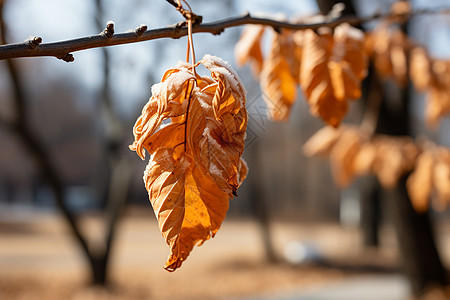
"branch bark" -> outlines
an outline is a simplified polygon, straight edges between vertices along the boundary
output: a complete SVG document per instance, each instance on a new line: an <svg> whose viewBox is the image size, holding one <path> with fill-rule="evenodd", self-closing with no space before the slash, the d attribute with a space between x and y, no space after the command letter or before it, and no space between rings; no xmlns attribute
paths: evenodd
<svg viewBox="0 0 450 300"><path fill-rule="evenodd" d="M115 34L104 34L111 31L111 23L109 23L106 29L99 34L91 36L57 42L45 43L41 43L42 39L38 37L32 38L21 43L4 45L0 45L0 60L13 58L28 57L40 57L44 56L53 57L69 62L73 61L74 57L71 53L83 50L125 44L134 43L163 38L170 38L177 39L187 35L187 28L183 22L168 27L148 30L146 25L142 25L134 30L128 32ZM435 10L419 10L405 14L376 14L366 17L346 16L317 23L303 24L279 21L274 19L266 18L253 17L249 14L208 23L201 24L193 26L193 33L209 33L217 35L224 31L227 28L240 26L250 24L255 24L273 27L277 31L284 29L296 30L315 29L322 27L326 27L333 28L343 23L348 23L352 25L357 25L378 19L398 17L411 17L416 15L431 14L445 14L450 13L450 9L439 9Z"/></svg>

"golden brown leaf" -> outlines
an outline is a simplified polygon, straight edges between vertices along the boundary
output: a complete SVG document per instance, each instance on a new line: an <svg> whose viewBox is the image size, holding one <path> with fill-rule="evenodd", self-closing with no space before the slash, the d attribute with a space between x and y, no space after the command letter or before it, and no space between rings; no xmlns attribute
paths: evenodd
<svg viewBox="0 0 450 300"><path fill-rule="evenodd" d="M450 113L450 87L446 89L447 88L440 88L433 85L428 92L426 98L425 119L428 126L432 127L436 127L440 118Z"/></svg>
<svg viewBox="0 0 450 300"><path fill-rule="evenodd" d="M335 97L328 67L328 61L331 53L333 42L331 33L326 32L320 35L311 30L306 30L304 34L304 46L302 55L302 62L300 72L300 84L310 107L311 114L315 116L319 116L328 124L334 127L338 126L341 120L345 115L348 109L348 105L346 101L340 101Z"/></svg>
<svg viewBox="0 0 450 300"><path fill-rule="evenodd" d="M427 89L432 83L432 78L431 61L425 49L421 47L416 47L411 51L410 62L410 77L415 87L420 91Z"/></svg>
<svg viewBox="0 0 450 300"><path fill-rule="evenodd" d="M244 146L244 137L247 124L247 115L245 107L245 90L238 76L227 63L218 58L206 55L200 63L210 70L212 78L199 76L193 72L190 65L182 63L166 72L161 82L152 88L153 95L145 107L134 128L135 142L129 147L143 158L145 149L152 155L144 175L144 181L163 236L171 249L165 268L170 271L177 269L187 257L195 245L200 245L215 234L219 228L226 214L229 199L245 178L247 171L245 163L241 158ZM161 122L169 118L171 121L157 130Z"/></svg>
<svg viewBox="0 0 450 300"><path fill-rule="evenodd" d="M304 47L302 53L302 62L300 70L300 84L304 92L312 114L316 116L320 116L326 123L332 126L337 127L348 111L348 99L358 99L361 95L361 90L360 86L362 78L366 75L367 64L365 55L363 49L364 36L361 31L347 24L342 24L335 29L334 37L329 30L322 30L317 34L311 30L306 30L303 35L303 39Z"/></svg>
<svg viewBox="0 0 450 300"><path fill-rule="evenodd" d="M433 173L433 181L438 203L441 208L447 206L450 201L450 150L442 148L437 151L435 158L435 163Z"/></svg>
<svg viewBox="0 0 450 300"><path fill-rule="evenodd" d="M373 165L373 170L383 187L388 188L392 188L396 186L400 177L413 169L416 157L418 153L417 147L409 137L398 137L378 136L373 142L377 149L377 155Z"/></svg>
<svg viewBox="0 0 450 300"><path fill-rule="evenodd" d="M296 99L297 93L297 84L298 72L293 74L299 67L294 56L295 52L287 52L286 49L294 49L294 43L289 33L284 32L279 34L275 33L273 35L272 44L269 55L263 64L263 68L260 76L261 84L261 88L265 95L264 99L267 105L270 118L279 121L285 121L289 118L290 109Z"/></svg>
<svg viewBox="0 0 450 300"><path fill-rule="evenodd" d="M360 148L360 139L358 131L354 128L347 128L336 143L332 150L330 154L330 162L332 170L334 180L338 186L344 187L349 185L352 181L356 174L354 166L354 161L357 154Z"/></svg>
<svg viewBox="0 0 450 300"><path fill-rule="evenodd" d="M338 100L353 99L359 99L361 96L361 80L366 76L367 70L367 60L363 51L364 43L364 35L362 31L345 23L335 28L334 35L334 43L332 52L328 66L330 70L331 83L333 87L335 96Z"/></svg>
<svg viewBox="0 0 450 300"><path fill-rule="evenodd" d="M235 46L235 55L238 65L242 66L249 62L250 62L255 76L259 76L262 69L263 61L263 57L261 47L261 41L264 31L264 26L256 25L249 25L245 27L239 40Z"/></svg>
<svg viewBox="0 0 450 300"><path fill-rule="evenodd" d="M326 126L318 131L311 137L308 140L302 147L302 151L305 155L309 157L316 156L324 156L328 155L335 144L341 135L343 130L336 129L332 127Z"/></svg>
<svg viewBox="0 0 450 300"><path fill-rule="evenodd" d="M399 28L391 28L387 22L382 22L366 38L365 49L374 62L375 67L378 73L384 78L392 78L401 86L405 86L408 80L407 73L407 52L410 46L410 43L406 35Z"/></svg>

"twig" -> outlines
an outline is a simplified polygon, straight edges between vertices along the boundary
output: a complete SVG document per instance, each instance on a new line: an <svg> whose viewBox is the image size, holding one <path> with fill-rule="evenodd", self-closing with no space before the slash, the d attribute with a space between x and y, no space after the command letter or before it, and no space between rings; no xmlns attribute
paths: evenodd
<svg viewBox="0 0 450 300"><path fill-rule="evenodd" d="M46 56L59 58L67 62L73 61L72 52L95 48L146 41L155 39L168 38L178 39L188 34L187 27L176 24L168 27L149 30L142 32L145 25L141 25L138 29L128 32L115 34L110 37L106 36L103 32L97 35L50 43L41 43L37 45L31 45L29 40L22 43L4 45L0 46L0 60L13 58ZM227 28L251 24L270 26L279 31L280 28L294 30L317 29L321 27L325 27L334 28L343 23L348 23L352 25L356 25L379 19L399 17L410 17L418 15L431 14L446 14L450 13L450 9L440 9L438 10L420 10L411 12L408 14L375 14L371 16L365 17L348 16L324 22L316 23L302 24L278 21L273 19L253 17L249 14L208 23L193 26L192 33L210 33L216 35L221 33ZM171 3L174 1L167 1Z"/></svg>

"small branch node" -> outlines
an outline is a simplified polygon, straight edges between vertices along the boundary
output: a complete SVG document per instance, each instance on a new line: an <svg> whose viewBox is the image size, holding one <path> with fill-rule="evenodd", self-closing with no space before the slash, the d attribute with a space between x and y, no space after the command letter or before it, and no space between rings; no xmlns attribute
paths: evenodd
<svg viewBox="0 0 450 300"><path fill-rule="evenodd" d="M101 35L106 36L104 37L111 38L114 34L114 22L112 21L108 21L106 26L104 30L102 31Z"/></svg>
<svg viewBox="0 0 450 300"><path fill-rule="evenodd" d="M42 38L40 37L31 37L26 41L28 45L31 49L35 49L41 42L42 44Z"/></svg>
<svg viewBox="0 0 450 300"><path fill-rule="evenodd" d="M135 30L135 34L138 36L142 36L142 35L147 29L148 28L147 25L141 24L143 25L141 25L137 28Z"/></svg>
<svg viewBox="0 0 450 300"><path fill-rule="evenodd" d="M278 34L281 34L282 32L280 27L278 26L272 26L273 30Z"/></svg>
<svg viewBox="0 0 450 300"><path fill-rule="evenodd" d="M73 55L71 53L67 53L61 56L58 56L57 58L62 60L66 62L73 62L75 60Z"/></svg>

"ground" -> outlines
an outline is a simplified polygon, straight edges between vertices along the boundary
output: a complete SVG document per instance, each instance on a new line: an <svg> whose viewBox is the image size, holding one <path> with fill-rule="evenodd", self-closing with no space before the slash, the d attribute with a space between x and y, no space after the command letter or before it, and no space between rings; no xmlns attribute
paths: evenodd
<svg viewBox="0 0 450 300"><path fill-rule="evenodd" d="M18 216L0 218L0 299L169 299L231 299L282 290L323 285L350 277L378 274L393 274L397 267L395 240L390 229L383 229L382 247L378 249L365 249L361 247L361 238L357 228L346 228L334 223L302 224L281 220L274 222L272 233L276 250L282 260L288 245L307 245L313 254L308 257L320 257L319 261L294 265L283 262L272 264L266 262L259 228L254 220L227 219L215 238L195 249L181 268L173 273L166 272L162 267L168 254L168 249L159 232L154 216L150 213L127 214L120 224L116 247L113 253L111 268L111 288L107 290L96 287L87 287L87 265L63 220L58 214L28 212ZM101 228L98 217L93 216L83 220L83 228L93 238L100 236Z"/></svg>

